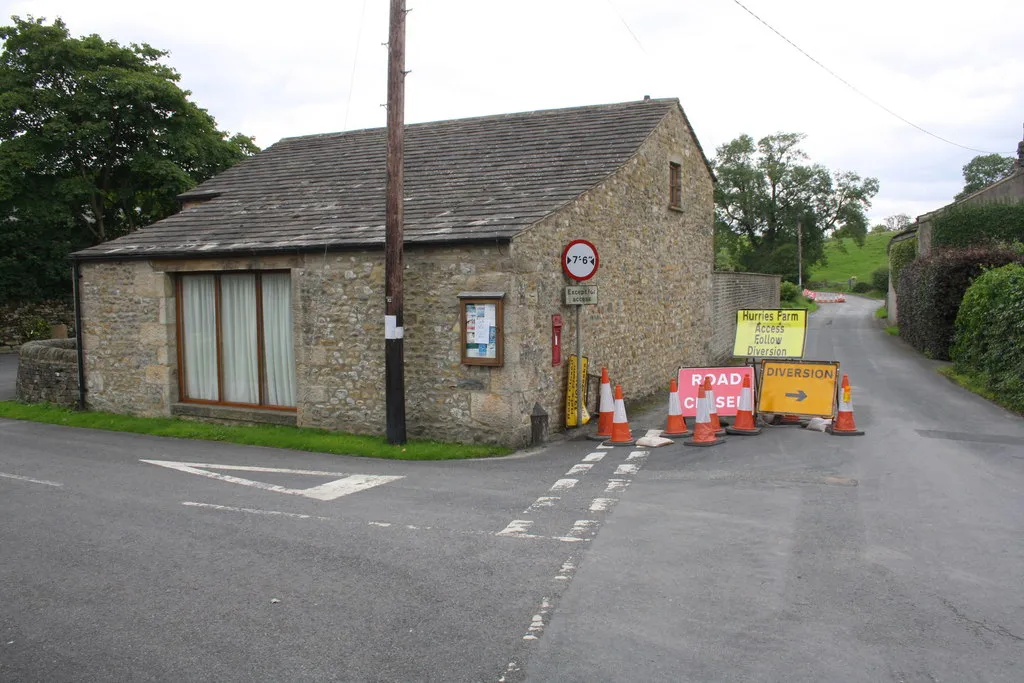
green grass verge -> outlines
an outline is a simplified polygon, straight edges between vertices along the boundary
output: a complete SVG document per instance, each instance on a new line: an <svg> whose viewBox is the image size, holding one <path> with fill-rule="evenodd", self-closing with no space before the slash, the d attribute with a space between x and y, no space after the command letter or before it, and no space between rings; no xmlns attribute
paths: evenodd
<svg viewBox="0 0 1024 683"><path fill-rule="evenodd" d="M894 233L870 233L866 235L863 247L859 247L852 239L828 239L823 247L828 262L812 268L810 279L816 281L847 282L851 276L856 277L858 281L872 283L872 274L875 270L888 264L886 248ZM842 253L840 245L845 249L846 253Z"/></svg>
<svg viewBox="0 0 1024 683"><path fill-rule="evenodd" d="M988 388L981 377L972 373L966 372L957 372L953 365L947 365L937 369L938 372L960 386L975 394L987 399L1008 410L1017 414L1021 414L1005 402L999 395Z"/></svg>
<svg viewBox="0 0 1024 683"><path fill-rule="evenodd" d="M818 310L819 306L814 302L801 296L798 300L780 300L780 307L784 309L794 309L799 308L806 309L809 313Z"/></svg>
<svg viewBox="0 0 1024 683"><path fill-rule="evenodd" d="M874 317L878 319L887 319L888 315L886 306L882 306L874 312Z"/></svg>
<svg viewBox="0 0 1024 683"><path fill-rule="evenodd" d="M895 336L899 336L899 331L898 326L889 326L884 329L890 335Z"/></svg>
<svg viewBox="0 0 1024 683"><path fill-rule="evenodd" d="M317 429L267 425L253 426L229 426L172 418L147 418L92 411L82 412L46 404L26 404L14 401L2 401L0 405L0 417L68 426L178 438L218 441L238 444L367 457L404 460L447 460L499 456L511 453L512 449L495 445L475 445L455 444L430 441L410 441L404 446L389 445L384 437L353 435Z"/></svg>

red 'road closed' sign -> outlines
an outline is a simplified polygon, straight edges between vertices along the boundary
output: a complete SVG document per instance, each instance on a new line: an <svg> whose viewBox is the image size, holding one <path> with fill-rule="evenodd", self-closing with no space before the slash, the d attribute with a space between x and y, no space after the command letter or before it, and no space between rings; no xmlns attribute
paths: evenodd
<svg viewBox="0 0 1024 683"><path fill-rule="evenodd" d="M719 368L680 368L678 378L678 392L683 414L686 418L696 416L696 407L698 388L703 382L705 377L709 377L715 395L716 411L720 416L735 416L738 408L744 376L749 376L752 390L754 383L753 367L723 367Z"/></svg>

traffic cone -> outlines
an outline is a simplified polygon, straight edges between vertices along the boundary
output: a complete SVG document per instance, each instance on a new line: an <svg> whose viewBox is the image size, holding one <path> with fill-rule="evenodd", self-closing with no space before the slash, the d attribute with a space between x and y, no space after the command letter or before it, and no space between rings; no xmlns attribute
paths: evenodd
<svg viewBox="0 0 1024 683"><path fill-rule="evenodd" d="M748 375L744 375L740 399L736 417L732 425L726 428L727 434L744 435L756 435L761 432L761 428L757 427L753 415L753 394L750 379Z"/></svg>
<svg viewBox="0 0 1024 683"><path fill-rule="evenodd" d="M662 432L661 436L670 438L685 437L690 435L690 434L683 416L678 392L677 381L673 378L670 382L669 408L666 429Z"/></svg>
<svg viewBox="0 0 1024 683"><path fill-rule="evenodd" d="M683 441L684 445L706 447L718 445L724 443L724 439L718 439L712 425L706 386L705 384L698 387L697 408L697 414L693 438Z"/></svg>
<svg viewBox="0 0 1024 683"><path fill-rule="evenodd" d="M704 387L708 403L710 414L710 421L716 435L720 436L727 434L721 424L717 412L716 401L709 377L705 377L705 382Z"/></svg>
<svg viewBox="0 0 1024 683"><path fill-rule="evenodd" d="M636 443L632 437L628 422L624 405L623 393L620 385L615 385L615 392L613 423L611 433L611 438L605 442L607 445L618 446L628 446Z"/></svg>
<svg viewBox="0 0 1024 683"><path fill-rule="evenodd" d="M836 419L833 423L827 430L830 434L846 436L862 435L865 433L857 429L855 424L851 394L851 389L848 378L848 375L844 374L842 379L841 388L841 395L839 407Z"/></svg>
<svg viewBox="0 0 1024 683"><path fill-rule="evenodd" d="M596 433L589 438L601 441L609 439L612 435L612 428L614 420L614 402L607 368L603 366L600 390L600 399L598 425Z"/></svg>

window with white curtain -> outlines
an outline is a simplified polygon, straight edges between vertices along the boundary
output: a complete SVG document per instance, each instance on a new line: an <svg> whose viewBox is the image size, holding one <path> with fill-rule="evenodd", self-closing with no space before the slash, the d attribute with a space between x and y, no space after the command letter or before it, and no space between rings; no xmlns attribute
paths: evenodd
<svg viewBox="0 0 1024 683"><path fill-rule="evenodd" d="M295 372L291 302L291 281L289 272L268 271L189 274L180 275L178 281L178 318L181 395L183 400L287 408L295 407Z"/></svg>

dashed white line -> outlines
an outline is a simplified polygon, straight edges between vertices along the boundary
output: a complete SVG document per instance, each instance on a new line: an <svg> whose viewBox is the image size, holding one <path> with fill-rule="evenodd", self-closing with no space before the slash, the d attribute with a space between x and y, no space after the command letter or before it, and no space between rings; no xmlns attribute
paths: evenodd
<svg viewBox="0 0 1024 683"><path fill-rule="evenodd" d="M570 532L570 537L582 538L589 534L590 535L596 534L596 529L598 522L595 520L577 520L574 524Z"/></svg>
<svg viewBox="0 0 1024 683"><path fill-rule="evenodd" d="M226 506L213 504L186 501L181 504L187 506L222 511L235 512L271 516L277 516L304 519L308 519L329 520L329 518L297 513L237 507Z"/></svg>
<svg viewBox="0 0 1024 683"><path fill-rule="evenodd" d="M62 483L45 480L41 480L19 475L0 473L0 477L15 480L55 487L63 487Z"/></svg>
<svg viewBox="0 0 1024 683"><path fill-rule="evenodd" d="M621 492L626 490L630 483L630 481L625 479L610 479L605 489L605 493Z"/></svg>
<svg viewBox="0 0 1024 683"><path fill-rule="evenodd" d="M596 447L599 449L606 450L608 450L614 448L614 446L610 445L602 444Z"/></svg>
<svg viewBox="0 0 1024 683"><path fill-rule="evenodd" d="M588 509L593 512L603 512L609 510L616 503L618 499L612 498L595 498Z"/></svg>
<svg viewBox="0 0 1024 683"><path fill-rule="evenodd" d="M588 463L581 463L572 466L568 472L566 472L566 475L573 475L578 474L585 473L591 469L593 465Z"/></svg>
<svg viewBox="0 0 1024 683"><path fill-rule="evenodd" d="M617 468L614 473L616 475L632 475L637 473L639 469L639 465L634 463L621 463Z"/></svg>
<svg viewBox="0 0 1024 683"><path fill-rule="evenodd" d="M601 461L604 457L605 453L598 451L596 451L589 454L583 458L583 462L590 462L592 463Z"/></svg>
<svg viewBox="0 0 1024 683"><path fill-rule="evenodd" d="M535 538L537 537L526 533L532 526L534 522L529 520L513 520L505 529L497 533L498 536L511 536L523 538Z"/></svg>
<svg viewBox="0 0 1024 683"><path fill-rule="evenodd" d="M632 462L643 461L647 457L648 453L645 451L634 451L629 454L627 458L627 462Z"/></svg>
<svg viewBox="0 0 1024 683"><path fill-rule="evenodd" d="M560 479L553 484L549 490L553 492L556 491L564 491L573 488L578 483L577 479L567 479Z"/></svg>
<svg viewBox="0 0 1024 683"><path fill-rule="evenodd" d="M560 497L556 496L551 496L549 497L540 497L523 512L524 515L530 514L544 508L553 507Z"/></svg>
<svg viewBox="0 0 1024 683"><path fill-rule="evenodd" d="M567 581L571 579L576 569L574 558L570 558L563 563L558 573L554 578L557 580Z"/></svg>

